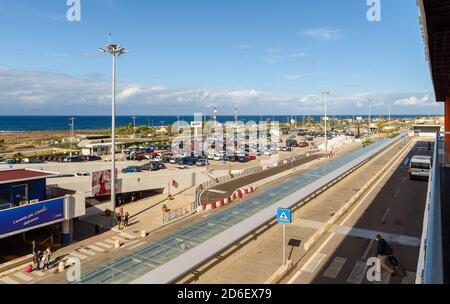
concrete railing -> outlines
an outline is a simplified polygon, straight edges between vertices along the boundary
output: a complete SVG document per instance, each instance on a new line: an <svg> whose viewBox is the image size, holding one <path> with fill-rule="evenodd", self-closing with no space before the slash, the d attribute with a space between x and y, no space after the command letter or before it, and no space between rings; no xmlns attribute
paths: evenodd
<svg viewBox="0 0 450 304"><path fill-rule="evenodd" d="M427 199L424 217L424 223L417 271L416 284L444 284L443 263L442 230L441 211L440 167L440 156L439 152L442 147L443 141L440 137L440 133L438 133L436 139L434 150L433 164L428 186Z"/></svg>

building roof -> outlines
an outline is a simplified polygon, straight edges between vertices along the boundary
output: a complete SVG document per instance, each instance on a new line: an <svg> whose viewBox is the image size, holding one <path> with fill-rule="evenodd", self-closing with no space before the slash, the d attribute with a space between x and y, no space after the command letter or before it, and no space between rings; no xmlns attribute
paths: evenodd
<svg viewBox="0 0 450 304"><path fill-rule="evenodd" d="M422 26L426 57L429 63L437 101L445 101L446 97L450 97L450 22L450 6L448 0L418 0L417 2L419 7L421 24Z"/></svg>
<svg viewBox="0 0 450 304"><path fill-rule="evenodd" d="M10 170L4 170L0 171L0 184L4 184L24 181L42 179L58 176L58 173L42 171L33 170L25 169L14 169Z"/></svg>

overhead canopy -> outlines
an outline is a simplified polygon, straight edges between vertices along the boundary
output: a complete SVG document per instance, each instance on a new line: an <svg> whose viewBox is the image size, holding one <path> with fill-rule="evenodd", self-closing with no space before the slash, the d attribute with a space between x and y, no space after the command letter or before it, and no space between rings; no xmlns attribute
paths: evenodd
<svg viewBox="0 0 450 304"><path fill-rule="evenodd" d="M420 12L420 18L422 23L425 46L435 90L436 100L441 102L445 101L446 97L450 97L450 0L417 0Z"/></svg>

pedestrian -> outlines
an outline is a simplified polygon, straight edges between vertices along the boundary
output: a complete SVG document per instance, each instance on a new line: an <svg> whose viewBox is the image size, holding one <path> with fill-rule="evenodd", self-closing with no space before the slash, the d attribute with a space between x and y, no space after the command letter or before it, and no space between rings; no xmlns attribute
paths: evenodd
<svg viewBox="0 0 450 304"><path fill-rule="evenodd" d="M44 258L44 265L43 269L45 270L45 269L49 270L50 269L51 253L51 248L49 247L48 246L46 250L45 250L43 258Z"/></svg>
<svg viewBox="0 0 450 304"><path fill-rule="evenodd" d="M130 213L126 212L124 218L124 228L127 228L128 227L129 219L129 214Z"/></svg>
<svg viewBox="0 0 450 304"><path fill-rule="evenodd" d="M122 217L120 213L118 213L116 214L118 226L119 231L121 229L122 221Z"/></svg>
<svg viewBox="0 0 450 304"><path fill-rule="evenodd" d="M40 266L42 257L42 253L39 249L37 252L34 252L33 257L33 262L35 265L35 271L39 271L40 270Z"/></svg>
<svg viewBox="0 0 450 304"><path fill-rule="evenodd" d="M386 241L378 234L376 237L377 244L376 249L376 253L377 253L380 264L389 274L394 275L395 273L394 269L390 266L389 257L389 256L393 254L393 250L392 249Z"/></svg>

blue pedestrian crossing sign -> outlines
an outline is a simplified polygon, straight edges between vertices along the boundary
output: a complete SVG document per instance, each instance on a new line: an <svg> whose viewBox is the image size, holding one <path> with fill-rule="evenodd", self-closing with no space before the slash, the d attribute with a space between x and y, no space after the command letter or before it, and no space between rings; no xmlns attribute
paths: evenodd
<svg viewBox="0 0 450 304"><path fill-rule="evenodd" d="M281 208L277 210L277 222L280 223L287 224L291 224L291 211L292 210L288 209Z"/></svg>

